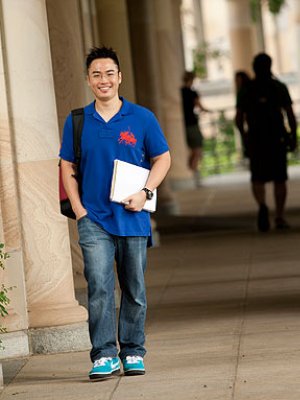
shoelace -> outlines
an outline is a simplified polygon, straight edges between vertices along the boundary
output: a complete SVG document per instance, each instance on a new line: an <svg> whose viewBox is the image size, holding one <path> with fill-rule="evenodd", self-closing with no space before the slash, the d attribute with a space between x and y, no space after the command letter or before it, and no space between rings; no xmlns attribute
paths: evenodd
<svg viewBox="0 0 300 400"><path fill-rule="evenodd" d="M139 362L137 361L142 361L142 357L140 356L128 356L127 355L126 360L128 364L133 364Z"/></svg>
<svg viewBox="0 0 300 400"><path fill-rule="evenodd" d="M113 359L110 357L103 357L99 359L94 362L94 367L104 366L105 365L107 361L111 361Z"/></svg>

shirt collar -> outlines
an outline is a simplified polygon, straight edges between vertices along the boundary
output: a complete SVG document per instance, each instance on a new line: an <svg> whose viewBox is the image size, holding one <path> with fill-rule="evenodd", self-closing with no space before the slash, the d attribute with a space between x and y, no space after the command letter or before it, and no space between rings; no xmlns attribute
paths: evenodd
<svg viewBox="0 0 300 400"><path fill-rule="evenodd" d="M121 108L119 112L122 115L127 115L132 113L132 103L131 103L121 96L120 97L121 101L122 99L122 104ZM94 114L95 112L95 101L93 101L93 102L86 106L86 110L87 114Z"/></svg>

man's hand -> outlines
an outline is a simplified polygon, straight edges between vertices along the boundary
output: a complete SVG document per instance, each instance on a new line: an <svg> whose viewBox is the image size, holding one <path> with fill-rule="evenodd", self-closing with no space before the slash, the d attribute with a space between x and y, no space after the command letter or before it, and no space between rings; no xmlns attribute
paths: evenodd
<svg viewBox="0 0 300 400"><path fill-rule="evenodd" d="M83 207L78 208L80 209L73 210L75 214L76 218L77 221L87 215L87 210Z"/></svg>
<svg viewBox="0 0 300 400"><path fill-rule="evenodd" d="M169 151L166 152L158 156L151 158L151 163L152 165L147 181L144 186L148 188L149 190L154 191L160 184L165 177L170 167L171 160ZM142 210L145 204L146 200L146 195L145 191L141 190L141 191L131 195L124 199L123 202L125 205L125 209L129 211L138 212Z"/></svg>
<svg viewBox="0 0 300 400"><path fill-rule="evenodd" d="M145 205L146 199L146 194L145 192L141 190L141 191L129 196L122 201L123 204L125 204L125 209L130 211L137 212L141 211L142 210L144 205Z"/></svg>
<svg viewBox="0 0 300 400"><path fill-rule="evenodd" d="M63 182L66 192L71 202L72 208L76 217L76 220L78 220L86 215L87 215L87 211L83 206L79 194L77 181L74 176L75 167L73 163L65 160L61 160L61 167Z"/></svg>

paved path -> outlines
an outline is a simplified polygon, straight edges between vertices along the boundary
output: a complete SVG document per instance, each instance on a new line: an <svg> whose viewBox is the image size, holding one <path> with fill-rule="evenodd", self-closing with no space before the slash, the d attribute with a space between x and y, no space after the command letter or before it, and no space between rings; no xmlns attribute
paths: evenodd
<svg viewBox="0 0 300 400"><path fill-rule="evenodd" d="M131 399L156 400L300 400L300 349L299 345L300 327L300 224L299 201L300 181L297 170L291 182L288 216L293 229L287 232L270 231L267 235L257 233L255 227L255 207L252 202L246 180L224 183L208 181L197 191L183 192L179 195L182 213L177 217L163 219L161 223L161 247L150 249L147 276L149 308L147 324L147 345L148 353L145 359L147 374L141 377L126 377L122 376L98 383L90 383L86 377L90 366L88 352L83 352L31 357L25 360L16 360L5 365L6 380L9 381L9 368L19 366L20 371L5 388L0 396L0 400L66 400L127 400Z"/></svg>

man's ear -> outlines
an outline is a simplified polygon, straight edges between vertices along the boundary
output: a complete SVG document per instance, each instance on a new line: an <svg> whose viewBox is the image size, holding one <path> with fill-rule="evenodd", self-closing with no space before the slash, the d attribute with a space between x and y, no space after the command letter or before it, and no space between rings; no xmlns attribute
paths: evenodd
<svg viewBox="0 0 300 400"><path fill-rule="evenodd" d="M118 74L119 74L119 84L121 84L122 80L122 74L120 70Z"/></svg>
<svg viewBox="0 0 300 400"><path fill-rule="evenodd" d="M90 82L89 77L90 76L86 75L86 81L88 85L89 86L90 86Z"/></svg>

